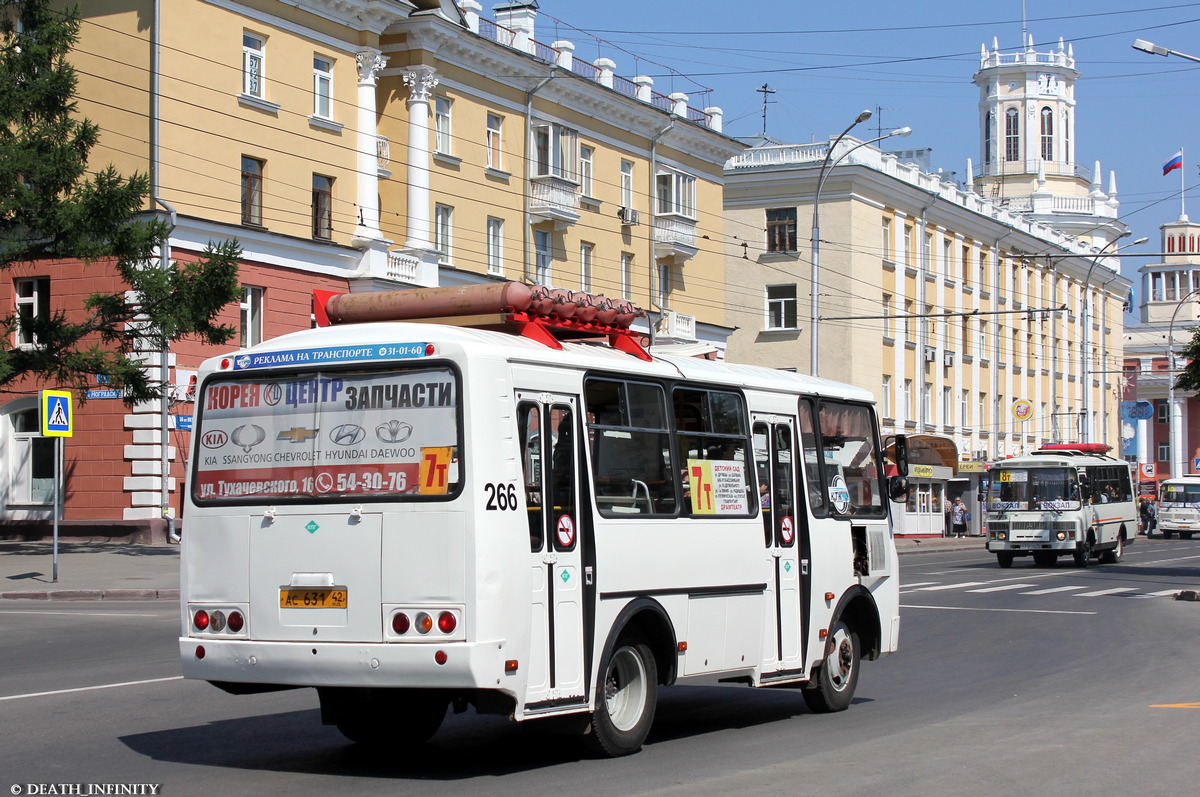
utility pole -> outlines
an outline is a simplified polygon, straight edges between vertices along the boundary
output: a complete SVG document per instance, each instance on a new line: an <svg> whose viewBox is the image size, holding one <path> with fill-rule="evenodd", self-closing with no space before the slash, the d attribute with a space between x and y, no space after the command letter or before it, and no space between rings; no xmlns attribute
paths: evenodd
<svg viewBox="0 0 1200 797"><path fill-rule="evenodd" d="M755 90L763 94L762 115L763 120L762 135L765 136L767 131L767 107L769 103L768 96L776 93L776 90L770 88L768 84L764 83L764 85Z"/></svg>

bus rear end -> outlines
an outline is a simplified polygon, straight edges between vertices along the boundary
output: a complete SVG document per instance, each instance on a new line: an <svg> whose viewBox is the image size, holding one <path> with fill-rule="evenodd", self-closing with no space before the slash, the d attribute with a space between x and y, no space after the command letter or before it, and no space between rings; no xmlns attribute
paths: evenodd
<svg viewBox="0 0 1200 797"><path fill-rule="evenodd" d="M1161 484L1157 514L1157 528L1166 539L1177 533L1182 539L1190 539L1194 533L1200 532L1200 478L1181 478L1166 481Z"/></svg>

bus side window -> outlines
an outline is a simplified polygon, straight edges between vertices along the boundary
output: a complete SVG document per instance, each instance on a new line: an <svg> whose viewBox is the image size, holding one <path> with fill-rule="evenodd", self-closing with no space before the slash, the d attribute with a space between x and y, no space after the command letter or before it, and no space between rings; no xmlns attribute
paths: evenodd
<svg viewBox="0 0 1200 797"><path fill-rule="evenodd" d="M675 514L679 481L671 465L669 438L665 425L666 414L665 399L661 387L652 384L595 379L589 379L585 386L588 429L596 504L602 516L611 517L652 514Z"/></svg>
<svg viewBox="0 0 1200 797"><path fill-rule="evenodd" d="M538 404L523 401L518 407L518 428L520 437L521 459L528 519L531 553L542 549L544 533L543 506L541 423Z"/></svg>
<svg viewBox="0 0 1200 797"><path fill-rule="evenodd" d="M827 512L820 466L820 453L817 446L815 418L811 401L807 399L802 399L799 403L800 432L804 464L803 467L804 479L807 489L806 493L811 511L816 516L824 516Z"/></svg>

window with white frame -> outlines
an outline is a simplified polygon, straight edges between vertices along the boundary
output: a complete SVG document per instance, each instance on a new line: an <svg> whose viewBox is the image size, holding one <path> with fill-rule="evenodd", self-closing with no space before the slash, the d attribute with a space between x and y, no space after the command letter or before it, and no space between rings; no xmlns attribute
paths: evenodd
<svg viewBox="0 0 1200 797"><path fill-rule="evenodd" d="M313 63L313 115L325 119L332 119L333 113L332 97L333 93L333 60L314 54Z"/></svg>
<svg viewBox="0 0 1200 797"><path fill-rule="evenodd" d="M912 421L913 395L912 396L913 384L913 380L904 378L902 391L899 397L900 401L900 405L898 408L898 417L907 422Z"/></svg>
<svg viewBox="0 0 1200 797"><path fill-rule="evenodd" d="M798 321L798 309L797 286L794 284L766 286L767 312L767 329L796 329Z"/></svg>
<svg viewBox="0 0 1200 797"><path fill-rule="evenodd" d="M488 273L492 275L500 275L504 274L503 259L503 231L504 223L503 219L495 217L488 217L487 222L486 240L487 252L487 265Z"/></svg>
<svg viewBox="0 0 1200 797"><path fill-rule="evenodd" d="M620 186L621 196L621 207L634 208L634 162L622 159L621 164Z"/></svg>
<svg viewBox="0 0 1200 797"><path fill-rule="evenodd" d="M241 220L243 225L261 226L263 222L263 200L265 161L247 156L241 156Z"/></svg>
<svg viewBox="0 0 1200 797"><path fill-rule="evenodd" d="M920 267L928 274L934 274L937 265L932 262L933 250L933 231L925 231L922 242L922 246L920 254Z"/></svg>
<svg viewBox="0 0 1200 797"><path fill-rule="evenodd" d="M960 398L960 425L965 428L970 428L970 413L969 390L962 390Z"/></svg>
<svg viewBox="0 0 1200 797"><path fill-rule="evenodd" d="M552 240L551 233L546 230L535 230L534 243L535 269L534 280L536 284L548 286L552 285Z"/></svg>
<svg viewBox="0 0 1200 797"><path fill-rule="evenodd" d="M953 243L949 235L944 233L942 243L942 254L941 273L946 278L951 278L953 275L953 265L952 261L953 255Z"/></svg>
<svg viewBox="0 0 1200 797"><path fill-rule="evenodd" d="M933 385L929 382L924 382L922 392L922 418L924 423L929 424L933 423L933 403L932 395Z"/></svg>
<svg viewBox="0 0 1200 797"><path fill-rule="evenodd" d="M883 314L882 324L883 336L887 338L894 338L894 333L892 311L893 296L889 294L883 294L882 301L882 316Z"/></svg>
<svg viewBox="0 0 1200 797"><path fill-rule="evenodd" d="M579 259L580 263L580 275L581 289L584 291L591 291L593 287L594 247L593 243L581 242L580 247Z"/></svg>
<svg viewBox="0 0 1200 797"><path fill-rule="evenodd" d="M902 246L903 264L907 266L911 265L913 250L912 252L913 242L912 238L913 234L913 225L909 224L905 224L903 228L903 241Z"/></svg>
<svg viewBox="0 0 1200 797"><path fill-rule="evenodd" d="M332 199L333 177L316 174L312 174L312 234L315 239L328 240L332 238Z"/></svg>
<svg viewBox="0 0 1200 797"><path fill-rule="evenodd" d="M54 438L41 436L39 409L35 398L16 400L6 410L10 439L10 458L7 464L9 483L9 502L15 504L49 505L53 502L55 445Z"/></svg>
<svg viewBox="0 0 1200 797"><path fill-rule="evenodd" d="M985 391L979 393L977 425L987 431L988 427L987 409L988 407L988 395Z"/></svg>
<svg viewBox="0 0 1200 797"><path fill-rule="evenodd" d="M988 320L980 319L978 323L977 354L981 360L986 360L988 357Z"/></svg>
<svg viewBox="0 0 1200 797"><path fill-rule="evenodd" d="M904 307L903 328L905 340L911 341L913 338L912 332L913 326L914 306L914 301L907 298L904 302Z"/></svg>
<svg viewBox="0 0 1200 797"><path fill-rule="evenodd" d="M543 123L535 126L533 135L535 176L553 176L568 180L575 180L575 165L577 161L578 134L576 130L554 123Z"/></svg>
<svg viewBox="0 0 1200 797"><path fill-rule="evenodd" d="M882 253L882 259L886 261L893 261L892 252L893 245L892 238L892 220L889 216L882 219L881 235Z"/></svg>
<svg viewBox="0 0 1200 797"><path fill-rule="evenodd" d="M486 133L487 167L492 169L503 170L502 146L503 118L500 114L488 113L486 120Z"/></svg>
<svg viewBox="0 0 1200 797"><path fill-rule="evenodd" d="M1156 458L1158 462L1168 462L1170 458L1170 442L1159 442L1157 445L1157 456Z"/></svg>
<svg viewBox="0 0 1200 797"><path fill-rule="evenodd" d="M262 343L263 337L263 315L264 291L263 287L243 286L243 293L240 305L240 342L242 349Z"/></svg>
<svg viewBox="0 0 1200 797"><path fill-rule="evenodd" d="M260 99L265 99L265 86L264 82L265 64L265 37L244 30L243 34L242 93L248 96Z"/></svg>
<svg viewBox="0 0 1200 797"><path fill-rule="evenodd" d="M1168 401L1156 401L1156 422L1162 424L1166 424L1169 422Z"/></svg>
<svg viewBox="0 0 1200 797"><path fill-rule="evenodd" d="M656 304L662 307L668 307L671 290L671 274L669 261L659 261L657 264L657 299Z"/></svg>
<svg viewBox="0 0 1200 797"><path fill-rule="evenodd" d="M36 347L39 341L33 327L37 321L49 318L50 312L50 280L47 276L37 278L23 278L14 280L14 287L17 323L15 342L19 348L28 349Z"/></svg>
<svg viewBox="0 0 1200 797"><path fill-rule="evenodd" d="M695 201L696 181L694 176L676 170L662 169L656 176L657 209L655 213L680 215L689 218L695 218Z"/></svg>
<svg viewBox="0 0 1200 797"><path fill-rule="evenodd" d="M634 257L632 253L622 252L621 257L620 289L622 298L626 298L630 297L633 278L633 263Z"/></svg>
<svg viewBox="0 0 1200 797"><path fill-rule="evenodd" d="M942 389L942 425L948 427L952 425L952 411L953 407L952 394L952 388L945 385Z"/></svg>
<svg viewBox="0 0 1200 797"><path fill-rule="evenodd" d="M880 409L882 417L887 418L892 418L893 397L892 396L892 376L886 374L882 376L881 395L881 405Z"/></svg>
<svg viewBox="0 0 1200 797"><path fill-rule="evenodd" d="M452 225L453 207L439 203L435 205L434 224L434 247L441 255L440 262L449 262L452 258Z"/></svg>
<svg viewBox="0 0 1200 797"><path fill-rule="evenodd" d="M435 99L435 152L449 156L453 152L452 141L452 120L451 116L453 100L446 96L438 95Z"/></svg>
<svg viewBox="0 0 1200 797"><path fill-rule="evenodd" d="M593 173L595 148L590 146L581 145L579 149L579 176L580 190L583 196L588 197L594 197Z"/></svg>

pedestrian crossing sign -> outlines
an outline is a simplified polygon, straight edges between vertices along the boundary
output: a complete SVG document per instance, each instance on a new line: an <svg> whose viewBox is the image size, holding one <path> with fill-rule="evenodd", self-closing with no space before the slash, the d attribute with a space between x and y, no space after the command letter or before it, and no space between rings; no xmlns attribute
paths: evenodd
<svg viewBox="0 0 1200 797"><path fill-rule="evenodd" d="M72 437L73 430L72 394L68 391L42 390L40 394L41 422L41 435L48 437Z"/></svg>

